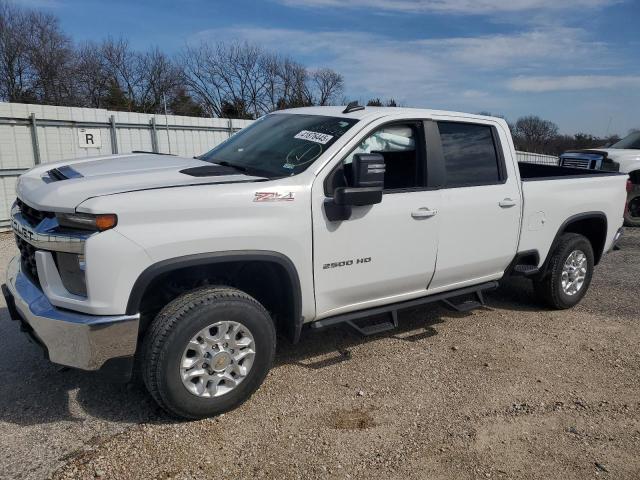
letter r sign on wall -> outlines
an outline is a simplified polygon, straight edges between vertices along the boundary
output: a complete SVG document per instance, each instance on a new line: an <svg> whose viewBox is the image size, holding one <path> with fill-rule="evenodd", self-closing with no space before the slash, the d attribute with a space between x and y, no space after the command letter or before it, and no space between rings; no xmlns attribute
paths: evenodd
<svg viewBox="0 0 640 480"><path fill-rule="evenodd" d="M80 148L102 148L101 140L100 129L79 128L78 131L78 139Z"/></svg>

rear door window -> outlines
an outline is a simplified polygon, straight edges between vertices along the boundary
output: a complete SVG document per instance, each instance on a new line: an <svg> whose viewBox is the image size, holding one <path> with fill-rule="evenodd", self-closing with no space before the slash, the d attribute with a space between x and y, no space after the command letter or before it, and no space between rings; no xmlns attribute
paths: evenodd
<svg viewBox="0 0 640 480"><path fill-rule="evenodd" d="M499 157L492 127L485 125L451 122L438 122L438 127L440 134L445 166L447 187L456 187L476 185L485 185L501 183L502 179Z"/></svg>

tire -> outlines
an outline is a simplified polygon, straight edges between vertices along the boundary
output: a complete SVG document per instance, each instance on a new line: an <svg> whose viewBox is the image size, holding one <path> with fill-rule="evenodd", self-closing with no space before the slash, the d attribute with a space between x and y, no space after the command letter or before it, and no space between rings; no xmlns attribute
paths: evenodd
<svg viewBox="0 0 640 480"><path fill-rule="evenodd" d="M566 233L561 236L557 245L550 255L546 272L543 277L534 281L534 291L539 301L554 309L568 309L579 303L586 293L592 280L594 265L594 255L592 246L588 239L582 235L573 233ZM563 272L565 264L574 252L582 252L585 258L583 263L585 269L583 283L578 282L568 286L568 290L563 289ZM581 285L576 292L570 293L577 285ZM578 256L572 257L574 261L583 257Z"/></svg>
<svg viewBox="0 0 640 480"><path fill-rule="evenodd" d="M276 333L274 323L268 313L260 303L246 293L230 287L206 287L185 294L172 301L158 314L150 326L143 341L142 354L142 375L144 383L154 400L170 415L185 419L198 419L216 415L237 407L251 396L263 382L274 360L276 343ZM183 380L183 376L197 375L192 378ZM243 356L240 363L234 359ZM194 338L197 344L189 343ZM195 366L186 369L193 362Z"/></svg>
<svg viewBox="0 0 640 480"><path fill-rule="evenodd" d="M634 190L628 194L627 201L627 207L625 210L624 218L624 222L625 226L634 227L640 227L640 186L634 185Z"/></svg>

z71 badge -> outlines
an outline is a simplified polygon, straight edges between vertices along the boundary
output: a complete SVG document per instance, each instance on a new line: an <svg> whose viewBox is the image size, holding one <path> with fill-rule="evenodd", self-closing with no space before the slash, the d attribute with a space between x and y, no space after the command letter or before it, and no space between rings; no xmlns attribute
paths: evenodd
<svg viewBox="0 0 640 480"><path fill-rule="evenodd" d="M255 192L254 198L253 202L261 202L284 201L293 201L295 198L295 192Z"/></svg>

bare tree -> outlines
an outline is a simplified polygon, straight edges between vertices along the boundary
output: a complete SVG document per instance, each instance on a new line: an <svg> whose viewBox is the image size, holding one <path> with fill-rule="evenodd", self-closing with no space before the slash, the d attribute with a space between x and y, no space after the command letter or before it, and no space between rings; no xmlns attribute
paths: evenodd
<svg viewBox="0 0 640 480"><path fill-rule="evenodd" d="M109 64L104 56L100 45L90 42L84 44L77 49L76 62L76 75L77 79L79 96L82 104L94 108L104 108L112 86L113 77L111 73Z"/></svg>
<svg viewBox="0 0 640 480"><path fill-rule="evenodd" d="M139 74L139 80L134 99L138 111L154 113L162 111L163 101L171 96L172 92L178 87L181 82L181 72L166 55L157 48L137 57Z"/></svg>
<svg viewBox="0 0 640 480"><path fill-rule="evenodd" d="M331 69L323 68L311 72L304 66L290 57L268 52L256 45L244 42L218 43L204 42L198 45L187 45L175 59L156 48L143 52L133 50L125 38L109 38L99 43L89 42L76 46L61 29L57 17L0 0L0 99L16 102L29 102L147 112L161 112L164 100L172 111L200 115L254 118L277 109L298 107L316 104L327 105L336 101L342 94L344 83L342 76Z"/></svg>
<svg viewBox="0 0 640 480"><path fill-rule="evenodd" d="M185 81L188 88L203 107L206 113L211 116L222 117L222 105L226 98L226 94L219 74L221 67L217 57L215 46L205 42L203 42L198 45L187 45L180 55L180 63L183 70Z"/></svg>
<svg viewBox="0 0 640 480"><path fill-rule="evenodd" d="M308 85L309 75L305 67L299 63L289 58L285 58L282 62L280 75L282 84L282 96L279 101L278 105L278 109L309 106L313 104L313 99Z"/></svg>
<svg viewBox="0 0 640 480"><path fill-rule="evenodd" d="M124 39L116 39L109 38L102 44L101 51L109 69L111 82L125 93L127 104L127 109L134 112L136 101L136 95L138 91L143 73L140 67L140 59L138 54L130 49L128 42Z"/></svg>
<svg viewBox="0 0 640 480"><path fill-rule="evenodd" d="M57 17L42 12L30 11L26 17L28 31L22 33L27 37L29 63L34 75L33 88L39 101L43 103L61 105L74 103L75 90L74 79L74 49L70 38L61 31Z"/></svg>
<svg viewBox="0 0 640 480"><path fill-rule="evenodd" d="M12 102L25 102L33 99L32 84L32 73L30 68L28 54L29 46L25 34L27 23L26 15L22 10L9 3L2 1L0 5L0 97Z"/></svg>
<svg viewBox="0 0 640 480"><path fill-rule="evenodd" d="M558 126L554 123L536 116L527 116L519 118L513 128L512 132L517 148L531 152L544 153L545 146L549 145L552 140L558 135Z"/></svg>
<svg viewBox="0 0 640 480"><path fill-rule="evenodd" d="M344 85L344 81L342 75L329 68L323 68L313 72L312 79L315 89L317 97L316 104L323 106L330 104L343 93Z"/></svg>

